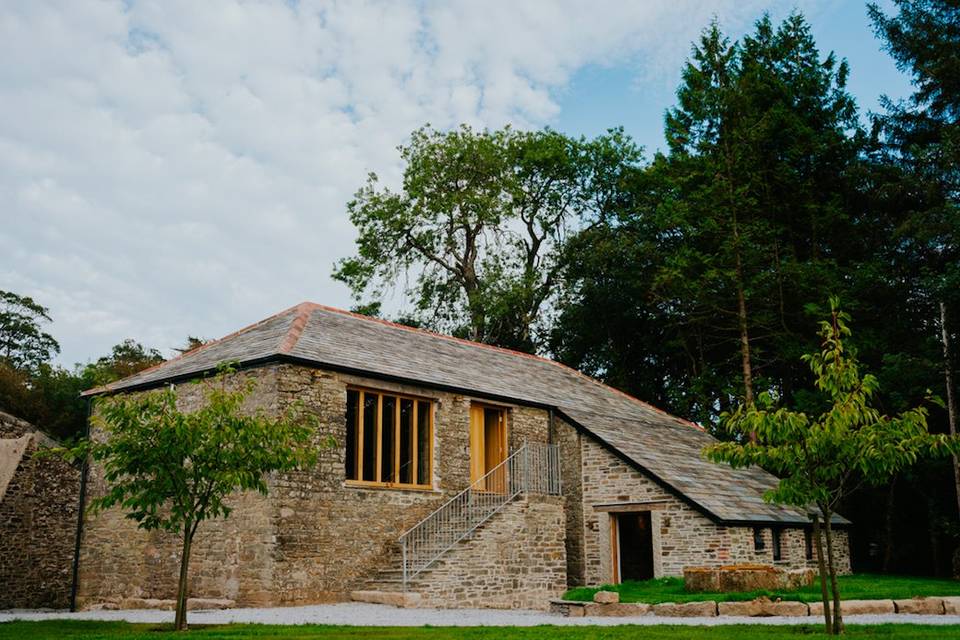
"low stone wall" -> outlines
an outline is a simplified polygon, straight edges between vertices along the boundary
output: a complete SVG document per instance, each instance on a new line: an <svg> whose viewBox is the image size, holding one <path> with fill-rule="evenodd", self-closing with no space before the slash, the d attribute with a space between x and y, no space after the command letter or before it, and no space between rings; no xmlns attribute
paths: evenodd
<svg viewBox="0 0 960 640"><path fill-rule="evenodd" d="M569 617L597 616L602 617L632 617L649 615L664 617L713 617L718 616L741 617L822 617L823 607L821 602L809 603L759 598L751 601L729 602L704 601L684 603L664 603L653 605L641 603L607 603L555 600L550 602L550 611ZM960 615L960 597L927 597L898 600L845 600L841 602L841 611L844 616L855 615L879 615L902 614L925 615Z"/></svg>
<svg viewBox="0 0 960 640"><path fill-rule="evenodd" d="M566 589L566 562L563 499L558 497L530 496L507 505L470 540L453 549L429 574L417 589L420 596L418 606L448 608L464 607L545 609L552 598L558 598Z"/></svg>
<svg viewBox="0 0 960 640"><path fill-rule="evenodd" d="M38 450L57 444L26 423L0 412L0 430L6 437L1 441L10 445L1 448L9 458L4 487L0 487L0 608L65 608L69 606L72 583L72 569L79 495L80 474L78 469L58 457L38 457Z"/></svg>

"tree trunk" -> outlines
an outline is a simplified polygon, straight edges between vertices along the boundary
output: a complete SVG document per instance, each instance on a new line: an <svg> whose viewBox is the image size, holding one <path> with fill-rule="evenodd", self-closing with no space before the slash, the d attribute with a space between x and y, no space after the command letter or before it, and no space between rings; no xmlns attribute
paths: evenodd
<svg viewBox="0 0 960 640"><path fill-rule="evenodd" d="M947 323L947 309L946 304L942 299L939 303L941 336L944 364L949 433L954 437L957 432L957 409L954 388L951 346L950 341L950 336ZM953 455L953 471L958 510L960 515L960 467L957 456Z"/></svg>
<svg viewBox="0 0 960 640"><path fill-rule="evenodd" d="M817 514L811 514L813 526L814 541L816 548L824 616L825 627L827 635L832 635L833 631L830 601L827 582L828 579L824 554L820 522Z"/></svg>
<svg viewBox="0 0 960 640"><path fill-rule="evenodd" d="M887 496L884 529L884 545L881 569L884 574L889 572L892 561L894 542L894 524L895 502L895 488L898 476L894 476L889 487Z"/></svg>
<svg viewBox="0 0 960 640"><path fill-rule="evenodd" d="M829 510L822 510L824 517L824 524L826 539L828 566L831 590L833 598L833 633L836 635L843 633L844 629L843 625L839 587L837 581L836 568L832 535L832 523L831 525L832 514Z"/></svg>
<svg viewBox="0 0 960 640"><path fill-rule="evenodd" d="M194 529L189 522L184 525L184 535L179 577L175 619L175 630L184 632L187 628L187 613L188 571Z"/></svg>

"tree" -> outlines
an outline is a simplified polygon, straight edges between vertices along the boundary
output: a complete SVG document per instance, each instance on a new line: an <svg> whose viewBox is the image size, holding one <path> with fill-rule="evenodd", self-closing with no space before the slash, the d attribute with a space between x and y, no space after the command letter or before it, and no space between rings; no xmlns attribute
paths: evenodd
<svg viewBox="0 0 960 640"><path fill-rule="evenodd" d="M704 453L711 460L728 463L735 467L760 466L781 477L778 485L764 496L766 500L810 509L814 527L827 633L835 634L843 631L842 615L833 545L832 524L839 503L863 484L882 484L924 456L947 455L960 449L960 442L954 436L928 433L926 407L916 407L893 416L885 415L872 404L879 385L872 374L862 374L855 353L844 344L850 336L849 316L839 309L836 299L831 299L831 318L820 325L821 350L803 356L816 380L815 388L824 406L817 416L781 406L775 394L765 392L759 395L755 405L742 404L722 416L722 425L735 439L708 446ZM821 518L825 534L826 560L819 525ZM828 580L833 602L832 620L828 592ZM747 434L755 434L755 441L748 440Z"/></svg>
<svg viewBox="0 0 960 640"><path fill-rule="evenodd" d="M81 375L88 389L106 384L124 378L166 361L156 348L147 348L132 339L127 339L112 347L110 355L101 357L95 362L85 365L81 371Z"/></svg>
<svg viewBox="0 0 960 640"><path fill-rule="evenodd" d="M466 126L442 133L427 126L413 133L410 144L399 148L405 166L401 192L382 187L373 173L348 205L351 220L358 229L357 255L338 262L333 276L349 285L356 299L371 298L362 308L377 309L376 303L401 277L413 280L406 291L421 325L479 341L533 352L540 344L541 319L557 289L561 250L575 223L586 210L608 206L609 184L616 181L621 170L639 159L639 150L618 130L592 141L576 140L550 130L523 132L508 128L477 132Z"/></svg>
<svg viewBox="0 0 960 640"><path fill-rule="evenodd" d="M161 530L180 535L182 541L175 624L177 630L186 629L188 574L192 541L202 521L230 516L227 498L237 491L257 491L265 495L269 488L265 474L276 471L288 471L314 464L316 457L313 421L298 404L277 417L243 409L252 391L253 381L237 382L231 368L223 366L214 378L203 382L204 403L192 412L177 409L177 392L172 388L142 393L111 396L99 400L91 420L93 434L67 453L71 458L91 459L102 466L108 490L90 503L94 512L118 506L144 530Z"/></svg>
<svg viewBox="0 0 960 640"><path fill-rule="evenodd" d="M751 402L758 390L773 389L790 400L804 379L798 358L817 343L809 329L807 304L823 290L837 290L853 269L850 258L864 251L847 239L861 205L856 198L862 134L858 128L855 103L845 89L847 66L832 55L821 56L803 17L796 13L777 26L766 16L757 21L754 31L738 42L731 42L714 23L704 31L684 69L675 107L666 112L665 133L670 153L659 156L624 184L615 215L608 215L571 242L564 277L567 288L552 346L565 363L580 367L710 426L737 395Z"/></svg>
<svg viewBox="0 0 960 640"><path fill-rule="evenodd" d="M15 369L33 371L43 363L48 362L53 354L59 353L60 349L58 342L41 328L42 323L51 321L49 310L27 296L21 296L14 293L0 290L0 362Z"/></svg>
<svg viewBox="0 0 960 640"><path fill-rule="evenodd" d="M908 195L904 209L906 213L896 232L904 248L902 254L913 258L928 316L936 316L942 355L942 364L950 434L957 434L958 411L955 388L952 317L960 305L960 181L960 4L946 0L894 0L899 12L895 17L888 16L875 4L870 4L868 10L876 32L900 69L910 74L915 90L908 100L898 103L884 97L885 114L876 117L876 131L884 145L888 160L903 171L898 189ZM960 509L960 464L954 459L953 471L958 513Z"/></svg>

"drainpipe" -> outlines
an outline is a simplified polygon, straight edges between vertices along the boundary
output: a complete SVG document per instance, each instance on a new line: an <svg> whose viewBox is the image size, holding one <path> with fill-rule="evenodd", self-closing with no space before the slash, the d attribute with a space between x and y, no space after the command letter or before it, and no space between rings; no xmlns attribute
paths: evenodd
<svg viewBox="0 0 960 640"><path fill-rule="evenodd" d="M74 554L72 566L72 578L70 602L70 611L75 613L78 587L78 581L79 561L85 505L86 489L89 467L86 456L81 464L81 474L76 532ZM84 430L84 438L89 440L90 432L90 419L92 408L92 398L87 398L87 413Z"/></svg>

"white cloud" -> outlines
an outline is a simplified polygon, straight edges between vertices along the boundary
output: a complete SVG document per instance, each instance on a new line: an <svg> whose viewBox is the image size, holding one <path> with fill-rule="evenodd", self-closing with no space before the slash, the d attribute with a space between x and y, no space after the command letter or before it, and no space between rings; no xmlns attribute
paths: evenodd
<svg viewBox="0 0 960 640"><path fill-rule="evenodd" d="M678 67L698 31L715 14L735 27L755 18L764 3L759 0L606 2L267 2L161 0L138 2L6 3L0 11L0 252L0 288L31 295L51 308L65 364L98 356L127 336L165 349L181 344L189 333L216 337L306 298L346 307L348 291L328 278L334 260L351 253L353 234L343 206L371 169L390 181L400 176L395 147L425 121L444 128L465 122L484 127L549 125L560 113L556 96L576 70L587 64L631 64L646 75Z"/></svg>

